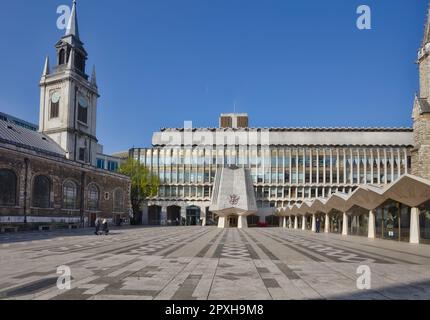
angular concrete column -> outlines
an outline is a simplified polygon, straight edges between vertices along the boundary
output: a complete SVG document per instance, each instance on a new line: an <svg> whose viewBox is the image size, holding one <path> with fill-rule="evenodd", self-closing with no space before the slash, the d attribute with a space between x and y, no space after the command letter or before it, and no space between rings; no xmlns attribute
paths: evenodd
<svg viewBox="0 0 430 320"><path fill-rule="evenodd" d="M347 234L348 236L348 216L344 211L343 216L342 231L342 235L346 236Z"/></svg>
<svg viewBox="0 0 430 320"><path fill-rule="evenodd" d="M324 231L325 233L329 233L330 229L330 222L329 215L328 212L325 216L325 226Z"/></svg>
<svg viewBox="0 0 430 320"><path fill-rule="evenodd" d="M167 225L167 206L163 206L161 207L160 218L160 225Z"/></svg>
<svg viewBox="0 0 430 320"><path fill-rule="evenodd" d="M302 217L302 230L306 230L306 217L304 214Z"/></svg>
<svg viewBox="0 0 430 320"><path fill-rule="evenodd" d="M292 227L292 220L290 215L288 218L288 228L291 229L292 229L293 225Z"/></svg>
<svg viewBox="0 0 430 320"><path fill-rule="evenodd" d="M282 228L287 228L287 219L284 215L284 217L282 217Z"/></svg>
<svg viewBox="0 0 430 320"><path fill-rule="evenodd" d="M314 213L312 216L312 232L316 232L316 216Z"/></svg>
<svg viewBox="0 0 430 320"><path fill-rule="evenodd" d="M294 229L298 229L298 217L296 216L294 216Z"/></svg>
<svg viewBox="0 0 430 320"><path fill-rule="evenodd" d="M420 231L419 216L420 212L418 208L414 207L412 209L411 207L410 226L410 243L413 244L419 244L420 242Z"/></svg>
<svg viewBox="0 0 430 320"><path fill-rule="evenodd" d="M370 210L369 212L368 225L368 238L373 239L375 238L375 214L374 210Z"/></svg>
<svg viewBox="0 0 430 320"><path fill-rule="evenodd" d="M226 224L227 219L226 217L222 217L220 216L218 220L218 228L223 228L227 227Z"/></svg>
<svg viewBox="0 0 430 320"><path fill-rule="evenodd" d="M206 207L200 207L200 216L201 224L202 226L206 226Z"/></svg>
<svg viewBox="0 0 430 320"><path fill-rule="evenodd" d="M247 217L245 216L239 216L238 219L238 227L239 229L243 228L247 228L248 226L247 221Z"/></svg>

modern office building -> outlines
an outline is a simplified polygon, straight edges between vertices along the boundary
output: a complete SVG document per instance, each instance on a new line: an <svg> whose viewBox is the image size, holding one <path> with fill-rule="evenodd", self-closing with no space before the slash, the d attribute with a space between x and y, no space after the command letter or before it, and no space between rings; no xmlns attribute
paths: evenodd
<svg viewBox="0 0 430 320"><path fill-rule="evenodd" d="M257 213L248 217L248 225L255 225L258 221L277 226L277 220L274 216L275 209L318 197L326 197L338 191L349 193L362 184L388 184L396 180L402 175L411 172L411 152L413 148L413 130L406 128L389 129L381 128L265 128L240 127L231 125L218 128L192 128L164 129L153 134L153 147L146 149L131 149L131 155L147 165L153 173L159 176L161 185L158 196L150 201L147 218L143 217L143 222L151 224L170 223L180 216L186 221L196 221L193 216L210 223L214 218L210 210L217 172L223 168L234 166L247 169L255 196L257 208ZM224 114L219 123L229 123ZM241 115L244 123L248 123L248 116Z"/></svg>
<svg viewBox="0 0 430 320"><path fill-rule="evenodd" d="M209 128L195 128L188 122L181 128L165 128L153 134L151 148L135 148L130 150L130 155L145 165L160 178L161 184L158 195L149 201L142 211L142 222L146 224L159 225L180 223L189 225L218 223L220 227L236 226L243 227L264 223L279 226L279 212L286 208L300 208L301 204L318 199L328 199L334 194L342 194L346 198L360 187L378 187L382 190L409 174L430 180L430 19L426 25L424 39L418 54L420 93L415 99L413 110L413 128L252 128L247 114L222 114L219 120L219 127ZM399 218L401 210L409 211L403 217L405 229L410 220L410 209L396 208ZM380 212L378 218L382 224L392 219ZM231 185L241 185L243 190L242 194ZM336 212L337 222L345 212ZM332 224L339 231L339 224ZM247 190L253 190L252 196Z"/></svg>

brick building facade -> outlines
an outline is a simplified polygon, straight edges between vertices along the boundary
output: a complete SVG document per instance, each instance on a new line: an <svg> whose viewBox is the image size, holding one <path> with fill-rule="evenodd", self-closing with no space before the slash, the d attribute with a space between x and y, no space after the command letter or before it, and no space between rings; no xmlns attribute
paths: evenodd
<svg viewBox="0 0 430 320"><path fill-rule="evenodd" d="M9 183L13 196L6 200L4 192L1 206L0 204L0 225L20 225L26 222L32 227L37 225L56 224L71 224L93 226L96 218L106 219L112 223L116 223L120 218L127 219L130 207L129 200L129 179L121 175L74 162L59 156L45 153L40 150L31 150L25 147L2 142L0 146L0 172L12 173L12 177L16 178L15 183ZM37 190L40 186L36 180L42 180L46 178L48 184L45 189L46 199L39 199L44 190Z"/></svg>
<svg viewBox="0 0 430 320"><path fill-rule="evenodd" d="M97 105L99 96L95 67L90 78L86 73L87 54L79 34L76 6L74 1L70 19L65 34L56 45L56 64L52 70L47 57L40 82L40 110L38 131L19 122L7 121L6 117L0 118L0 227L11 227L25 229L32 228L36 226L57 224L83 226L93 226L97 218L106 219L112 223L128 218L130 207L130 181L128 177L110 171L97 168L97 157L103 148L98 142L96 134Z"/></svg>

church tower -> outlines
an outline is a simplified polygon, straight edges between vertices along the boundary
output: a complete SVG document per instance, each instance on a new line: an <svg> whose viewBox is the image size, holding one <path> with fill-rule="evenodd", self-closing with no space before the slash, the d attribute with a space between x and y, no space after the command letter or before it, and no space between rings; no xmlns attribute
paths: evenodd
<svg viewBox="0 0 430 320"><path fill-rule="evenodd" d="M413 126L414 132L414 149L412 152L412 174L425 178L430 179L430 6L426 23L423 41L421 47L418 52L419 80L420 88L419 94L415 98L412 117L414 122Z"/></svg>
<svg viewBox="0 0 430 320"><path fill-rule="evenodd" d="M39 130L49 136L55 141L66 151L67 157L69 159L87 164L96 165L97 144L96 131L97 101L99 97L94 67L90 78L86 73L86 67L87 53L80 39L79 33L76 0L74 0L70 17L65 34L56 45L56 62L54 68L50 68L49 58L46 59L40 84L40 109Z"/></svg>

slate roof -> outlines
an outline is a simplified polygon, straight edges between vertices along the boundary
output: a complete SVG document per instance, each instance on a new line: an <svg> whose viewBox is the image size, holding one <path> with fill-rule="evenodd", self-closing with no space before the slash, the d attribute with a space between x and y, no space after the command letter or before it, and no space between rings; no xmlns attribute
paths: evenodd
<svg viewBox="0 0 430 320"><path fill-rule="evenodd" d="M16 125L12 123L0 120L0 142L6 143L43 153L55 156L61 157L65 157L65 152L59 145L46 135L39 132L33 131Z"/></svg>

